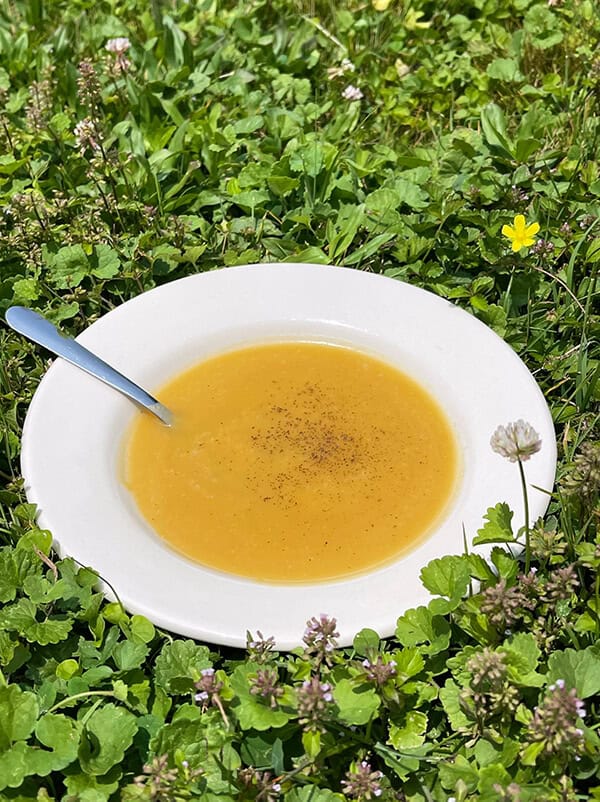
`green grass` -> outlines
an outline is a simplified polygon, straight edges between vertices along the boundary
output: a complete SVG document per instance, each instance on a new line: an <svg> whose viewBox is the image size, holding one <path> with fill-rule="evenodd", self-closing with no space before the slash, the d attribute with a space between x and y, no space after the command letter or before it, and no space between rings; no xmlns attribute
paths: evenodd
<svg viewBox="0 0 600 802"><path fill-rule="evenodd" d="M495 329L527 363L549 401L557 431L560 467L548 514L531 532L532 575L499 544L491 568L472 555L453 555L424 567L421 579L438 599L399 618L396 637L383 642L370 630L358 634L353 648L328 653L311 641L291 656L252 647L248 655L174 638L95 592L95 574L67 559L55 563L48 534L35 528L35 510L25 502L18 462L23 415L47 364L44 354L4 328L0 333L1 454L0 593L0 800L245 800L311 802L374 798L421 801L599 799L600 603L598 526L600 477L599 165L600 20L593 0L475 0L397 3L379 12L368 2L181 2L4 0L0 7L0 312L12 304L32 306L75 335L109 309L160 283L225 265L284 260L342 264L411 282L453 301ZM513 253L501 231L519 213L541 225L536 246ZM480 500L492 508L478 538L511 539L508 512L492 498ZM132 40L123 72L104 44L118 35ZM312 677L331 686L334 701L310 699L301 684ZM77 143L74 128L89 118L87 141ZM349 83L361 89L362 100L343 99ZM207 691L207 705L193 699L199 689Z"/></svg>

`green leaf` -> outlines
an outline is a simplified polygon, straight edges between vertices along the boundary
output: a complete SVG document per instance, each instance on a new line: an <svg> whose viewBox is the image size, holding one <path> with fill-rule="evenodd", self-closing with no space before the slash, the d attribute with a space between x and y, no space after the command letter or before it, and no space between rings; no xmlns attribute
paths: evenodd
<svg viewBox="0 0 600 802"><path fill-rule="evenodd" d="M120 267L120 260L117 252L109 246L105 244L97 244L94 248L94 256L93 265L91 271L93 275L99 278L106 279L112 278L118 274Z"/></svg>
<svg viewBox="0 0 600 802"><path fill-rule="evenodd" d="M141 615L135 615L131 617L130 625L131 635L134 642L138 642L146 644L151 642L154 639L156 632L154 625L145 617Z"/></svg>
<svg viewBox="0 0 600 802"><path fill-rule="evenodd" d="M90 266L87 255L80 244L62 246L55 254L44 249L43 253L48 266L52 282L58 289L67 289L77 287L90 271Z"/></svg>
<svg viewBox="0 0 600 802"><path fill-rule="evenodd" d="M0 688L0 751L8 749L14 743L19 740L24 740L28 738L35 726L39 711L37 699L34 693L23 691L18 685L11 684Z"/></svg>
<svg viewBox="0 0 600 802"><path fill-rule="evenodd" d="M320 788L315 785L309 784L302 786L294 786L285 796L285 802L341 802L348 798L341 793L337 793L325 788Z"/></svg>
<svg viewBox="0 0 600 802"><path fill-rule="evenodd" d="M282 175L272 175L267 178L267 184L271 192L278 197L285 197L290 194L293 190L297 189L300 183L298 178L294 178Z"/></svg>
<svg viewBox="0 0 600 802"><path fill-rule="evenodd" d="M264 124L264 119L262 115L250 115L233 123L233 128L236 134L246 135L254 132L262 128Z"/></svg>
<svg viewBox="0 0 600 802"><path fill-rule="evenodd" d="M8 633L0 631L0 666L6 666L13 660L18 643L19 642Z"/></svg>
<svg viewBox="0 0 600 802"><path fill-rule="evenodd" d="M470 578L469 562L467 558L462 556L447 556L430 561L421 571L420 579L427 590L435 595L446 597L457 606L467 590Z"/></svg>
<svg viewBox="0 0 600 802"><path fill-rule="evenodd" d="M459 780L465 783L467 792L473 792L477 785L479 774L477 766L470 762L462 755L458 754L453 760L453 762L443 763L439 766L439 775L441 784L446 790L451 791L456 789L456 785Z"/></svg>
<svg viewBox="0 0 600 802"><path fill-rule="evenodd" d="M422 606L409 610L397 620L396 636L402 645L411 647L422 643L429 644L423 650L431 655L436 654L447 649L450 641L450 628L448 623L442 616L434 615L425 607Z"/></svg>
<svg viewBox="0 0 600 802"><path fill-rule="evenodd" d="M149 650L147 646L143 644L137 643L127 640L117 644L113 650L113 658L119 670L126 671L136 668L142 665L147 655Z"/></svg>
<svg viewBox="0 0 600 802"><path fill-rule="evenodd" d="M496 58L490 63L486 69L487 75L494 79L509 82L520 82L524 80L524 76L521 72L517 61L510 58Z"/></svg>
<svg viewBox="0 0 600 802"><path fill-rule="evenodd" d="M523 751L521 755L521 762L526 766L530 766L535 765L538 756L540 755L544 748L544 742L537 742L528 745Z"/></svg>
<svg viewBox="0 0 600 802"><path fill-rule="evenodd" d="M423 188L404 179L396 179L394 183L394 188L398 195L401 204L404 204L413 209L419 210L427 207L429 200L429 195Z"/></svg>
<svg viewBox="0 0 600 802"><path fill-rule="evenodd" d="M410 678L419 674L425 666L425 660L420 652L418 648L405 648L394 653L393 658L396 664L396 680L397 684L404 683Z"/></svg>
<svg viewBox="0 0 600 802"><path fill-rule="evenodd" d="M561 19L543 4L535 4L526 12L523 22L523 28L530 36L531 42L536 48L543 49L548 49L562 42L564 35L561 29Z"/></svg>
<svg viewBox="0 0 600 802"><path fill-rule="evenodd" d="M512 529L512 523L513 513L507 503L501 502L492 507L488 508L484 518L486 522L482 528L478 529L478 534L473 540L473 545L478 545L487 543L510 542L514 542L514 537Z"/></svg>
<svg viewBox="0 0 600 802"><path fill-rule="evenodd" d="M66 789L68 793L67 799L72 799L78 802L107 802L118 789L122 773L120 767L115 766L111 771L102 776L93 776L79 772L73 774L69 771L64 780ZM147 795L143 795L142 802L147 802Z"/></svg>
<svg viewBox="0 0 600 802"><path fill-rule="evenodd" d="M156 659L155 666L155 679L157 684L169 693L178 694L185 694L192 690L196 681L200 678L202 669L211 667L210 653L207 647L199 645L191 640L175 640L174 642L165 645Z"/></svg>
<svg viewBox="0 0 600 802"><path fill-rule="evenodd" d="M534 687L543 683L543 678L539 677L539 681L531 675L537 667L541 652L532 633L517 633L502 645L499 651L504 652L508 658L509 674L514 683L525 685L529 685L532 678Z"/></svg>
<svg viewBox="0 0 600 802"><path fill-rule="evenodd" d="M496 800L498 797L498 787L504 788L508 786L513 779L504 766L498 763L479 768L479 779L477 788L480 793L483 800Z"/></svg>
<svg viewBox="0 0 600 802"><path fill-rule="evenodd" d="M516 577L519 571L519 563L512 555L503 548L499 547L494 547L490 556L492 563L497 569L499 577L504 579L510 584Z"/></svg>
<svg viewBox="0 0 600 802"><path fill-rule="evenodd" d="M392 232L377 234L359 247L351 252L350 256L345 256L343 260L343 264L348 266L358 264L362 261L367 259L379 251L382 246L396 237L396 234Z"/></svg>
<svg viewBox="0 0 600 802"><path fill-rule="evenodd" d="M40 645L55 644L65 639L72 629L73 623L72 618L64 618L52 617L38 623L36 616L38 607L29 599L24 598L0 611L0 629L16 631L31 643L39 643Z"/></svg>
<svg viewBox="0 0 600 802"><path fill-rule="evenodd" d="M223 722L217 710L212 710L200 715L198 708L194 711L197 716L194 720L184 719L163 726L151 741L150 746L153 753L158 755L167 754L172 765L178 755L189 762L190 768L194 769L201 768L210 790L216 793L229 793L231 789L230 772L236 769L241 763L239 756L230 743L234 733L225 731Z"/></svg>
<svg viewBox="0 0 600 802"><path fill-rule="evenodd" d="M562 651L553 652L548 662L547 680L549 684L554 683L559 679L564 679L567 688L575 688L580 699L585 699L600 693L600 646L593 645L582 650L566 649Z"/></svg>
<svg viewBox="0 0 600 802"><path fill-rule="evenodd" d="M371 629L365 628L356 634L353 641L353 647L357 655L364 657L367 657L371 652L379 649L380 639L378 633Z"/></svg>
<svg viewBox="0 0 600 802"><path fill-rule="evenodd" d="M18 305L29 305L32 301L36 301L40 295L40 286L37 279L30 278L26 278L15 281L12 286L13 292L13 302Z"/></svg>
<svg viewBox="0 0 600 802"><path fill-rule="evenodd" d="M483 135L488 145L496 149L505 157L512 158L512 147L508 138L506 126L506 119L500 107L493 103L490 103L482 109L480 118Z"/></svg>
<svg viewBox="0 0 600 802"><path fill-rule="evenodd" d="M82 740L78 753L80 766L84 772L91 775L102 775L121 762L126 751L132 743L137 730L137 726L135 716L127 710L118 707L111 702L94 711L86 723Z"/></svg>
<svg viewBox="0 0 600 802"><path fill-rule="evenodd" d="M20 584L17 567L13 554L13 550L7 547L0 550L0 603L12 601L15 597Z"/></svg>
<svg viewBox="0 0 600 802"><path fill-rule="evenodd" d="M20 741L12 747L0 753L0 791L9 788L16 788L21 785L24 779L27 775L27 756L30 748L24 741Z"/></svg>
<svg viewBox="0 0 600 802"><path fill-rule="evenodd" d="M302 742L303 748L307 756L312 759L316 758L321 750L321 733L318 731L312 731L304 731L302 735Z"/></svg>
<svg viewBox="0 0 600 802"><path fill-rule="evenodd" d="M397 209L401 202L399 193L392 188L382 187L371 192L365 200L365 209L372 214L385 216L389 212Z"/></svg>
<svg viewBox="0 0 600 802"><path fill-rule="evenodd" d="M415 748L424 743L428 720L426 714L420 711L413 711L406 712L405 720L401 726L395 723L390 724L389 734L387 743L391 744L396 749L401 750Z"/></svg>
<svg viewBox="0 0 600 802"><path fill-rule="evenodd" d="M51 764L51 771L56 771L65 767L75 760L77 756L80 736L80 725L73 719L61 714L52 714L48 713L38 720L35 732L37 739L45 746L49 747L52 751L48 757Z"/></svg>
<svg viewBox="0 0 600 802"><path fill-rule="evenodd" d="M470 553L467 558L469 566L470 575L476 579L481 581L496 582L496 575L492 570L487 560L485 560L480 554Z"/></svg>
<svg viewBox="0 0 600 802"><path fill-rule="evenodd" d="M339 709L339 719L350 725L364 725L374 718L380 706L380 700L374 689L359 690L351 679L341 679L335 686L333 690L334 699Z"/></svg>
<svg viewBox="0 0 600 802"><path fill-rule="evenodd" d="M448 679L439 694L441 703L445 711L451 726L454 731L460 731L469 725L469 720L461 707L459 698L461 689L452 679Z"/></svg>

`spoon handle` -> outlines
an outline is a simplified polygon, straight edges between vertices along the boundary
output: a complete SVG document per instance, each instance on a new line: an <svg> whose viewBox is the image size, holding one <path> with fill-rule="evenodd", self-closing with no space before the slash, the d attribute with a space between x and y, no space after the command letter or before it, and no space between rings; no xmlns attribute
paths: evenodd
<svg viewBox="0 0 600 802"><path fill-rule="evenodd" d="M5 316L8 324L14 330L116 389L151 412L167 425L172 425L172 413L151 395L87 349L75 340L61 334L55 326L39 314L25 307L13 306L8 309Z"/></svg>

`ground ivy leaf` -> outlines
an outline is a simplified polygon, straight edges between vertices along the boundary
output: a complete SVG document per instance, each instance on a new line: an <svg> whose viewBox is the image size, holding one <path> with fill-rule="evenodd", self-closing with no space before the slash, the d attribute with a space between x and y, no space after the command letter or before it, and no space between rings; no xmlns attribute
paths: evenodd
<svg viewBox="0 0 600 802"><path fill-rule="evenodd" d="M583 650L566 649L561 652L554 652L550 657L548 663L547 679L549 684L554 683L559 679L563 679L567 688L575 688L580 699L588 698L600 692L600 648L596 646L590 646Z"/></svg>
<svg viewBox="0 0 600 802"><path fill-rule="evenodd" d="M90 717L85 725L84 736L80 745L78 754L81 767L84 772L91 775L102 775L108 772L112 767L121 762L137 731L137 726L134 715L128 711L113 704L109 703L97 709Z"/></svg>
<svg viewBox="0 0 600 802"><path fill-rule="evenodd" d="M62 246L57 252L53 253L44 247L43 252L53 284L60 289L66 289L78 286L88 273L90 267L86 253L80 244Z"/></svg>
<svg viewBox="0 0 600 802"><path fill-rule="evenodd" d="M450 628L448 622L441 616L435 616L425 607L421 606L408 611L397 620L396 637L402 645L410 647L423 643L430 644L423 650L432 655L443 651L448 647L450 640Z"/></svg>
<svg viewBox="0 0 600 802"><path fill-rule="evenodd" d="M486 560L479 554L472 553L467 556L471 576L482 581L496 582L496 575L492 570L487 560Z"/></svg>
<svg viewBox="0 0 600 802"><path fill-rule="evenodd" d="M442 786L447 790L455 790L457 782L460 780L466 785L466 790L470 792L474 791L477 785L479 774L477 767L466 759L464 756L459 754L450 762L440 764L439 769L439 775Z"/></svg>
<svg viewBox="0 0 600 802"><path fill-rule="evenodd" d="M453 730L458 731L469 725L469 720L461 708L459 699L460 687L450 678L440 690L439 694L440 700Z"/></svg>
<svg viewBox="0 0 600 802"><path fill-rule="evenodd" d="M35 552L35 549L43 552L46 556L49 554L52 541L52 534L47 530L34 528L22 536L18 541L15 547L15 557L18 557L20 553L25 552L35 558L35 564L40 571L44 566ZM32 505L34 509L36 505Z"/></svg>
<svg viewBox="0 0 600 802"><path fill-rule="evenodd" d="M120 267L120 260L117 252L108 245L100 243L95 245L92 260L93 265L91 271L93 275L99 278L106 279L111 278L118 274Z"/></svg>
<svg viewBox="0 0 600 802"><path fill-rule="evenodd" d="M156 659L155 666L155 683L170 693L183 694L187 693L193 689L195 681L199 679L202 669L211 667L210 654L207 647L198 645L193 640L178 640L165 645Z"/></svg>
<svg viewBox="0 0 600 802"><path fill-rule="evenodd" d="M0 665L5 666L10 663L14 656L18 641L13 639L13 637L8 633L0 631Z"/></svg>
<svg viewBox="0 0 600 802"><path fill-rule="evenodd" d="M486 522L482 528L478 529L477 535L473 540L473 545L477 545L487 543L510 542L514 542L514 537L512 529L512 523L513 513L507 503L501 502L489 508L484 516Z"/></svg>
<svg viewBox="0 0 600 802"><path fill-rule="evenodd" d="M215 793L226 793L231 790L230 773L241 765L240 757L230 744L233 734L224 730L224 724L218 711L212 710L194 720L184 719L163 726L149 744L153 754L160 755L167 754L171 763L175 762L175 753L181 753L192 769L202 768L209 790Z"/></svg>
<svg viewBox="0 0 600 802"><path fill-rule="evenodd" d="M396 664L396 684L404 684L408 679L417 675L422 671L425 665L425 661L418 648L407 648L394 651L393 658Z"/></svg>
<svg viewBox="0 0 600 802"><path fill-rule="evenodd" d="M27 739L33 730L39 713L38 703L35 694L27 691L22 691L19 686L12 684L0 688L0 751L8 749L14 742Z"/></svg>
<svg viewBox="0 0 600 802"><path fill-rule="evenodd" d="M142 665L150 649L142 643L135 643L129 640L125 640L117 644L113 650L112 656L119 670L126 671L136 668Z"/></svg>
<svg viewBox="0 0 600 802"><path fill-rule="evenodd" d="M60 770L76 759L78 750L80 735L80 726L75 720L62 714L47 714L40 718L36 726L35 733L38 741L52 750L52 770Z"/></svg>
<svg viewBox="0 0 600 802"><path fill-rule="evenodd" d="M42 645L55 644L66 638L71 630L73 623L71 618L49 618L41 622L36 620L37 606L29 599L24 598L0 611L0 629L17 632L30 642Z"/></svg>
<svg viewBox="0 0 600 802"><path fill-rule="evenodd" d="M466 592L470 578L470 569L467 557L450 555L432 560L421 570L420 579L427 590L434 595L445 597L458 604Z"/></svg>
<svg viewBox="0 0 600 802"><path fill-rule="evenodd" d="M528 745L523 751L521 755L521 763L526 766L531 766L535 765L537 758L544 749L544 742L537 742Z"/></svg>
<svg viewBox="0 0 600 802"><path fill-rule="evenodd" d="M13 550L9 547L0 548L0 603L5 603L11 601L15 598L19 584L18 573L13 554Z"/></svg>
<svg viewBox="0 0 600 802"><path fill-rule="evenodd" d="M65 786L68 793L67 799L73 799L79 802L106 802L119 787L119 781L122 776L122 771L120 767L115 766L111 771L102 776L93 776L79 772L67 775L64 780Z"/></svg>
<svg viewBox="0 0 600 802"><path fill-rule="evenodd" d="M505 653L508 659L509 672L513 681L521 684L525 677L535 671L537 667L541 652L532 633L519 633L514 635L502 645L500 651Z"/></svg>
<svg viewBox="0 0 600 802"><path fill-rule="evenodd" d="M308 785L301 787L294 787L286 794L285 798L286 802L340 802L347 799L343 794L337 793L325 788L320 788L315 785Z"/></svg>
<svg viewBox="0 0 600 802"><path fill-rule="evenodd" d="M356 634L353 641L353 647L357 655L364 657L367 657L370 652L379 649L380 639L378 633L371 629L365 628Z"/></svg>
<svg viewBox="0 0 600 802"><path fill-rule="evenodd" d="M154 639L156 631L154 625L145 617L141 615L134 615L131 619L130 626L133 642L149 643Z"/></svg>
<svg viewBox="0 0 600 802"><path fill-rule="evenodd" d="M333 690L334 699L339 709L339 719L350 725L364 725L374 718L380 705L380 699L373 688L366 690L359 690L351 679L341 679L335 686Z"/></svg>
<svg viewBox="0 0 600 802"><path fill-rule="evenodd" d="M7 750L0 753L0 791L9 788L16 788L20 786L27 775L27 755L28 749L27 745L24 741L20 741Z"/></svg>
<svg viewBox="0 0 600 802"><path fill-rule="evenodd" d="M494 800L498 798L498 786L505 788L512 782L512 778L503 765L497 763L479 768L479 779L477 788L480 793L483 800Z"/></svg>
<svg viewBox="0 0 600 802"><path fill-rule="evenodd" d="M484 738L480 738L473 748L473 752L479 765L483 767L491 764L500 762L505 766L511 766L514 762L521 748L520 742L505 737L501 744L490 742Z"/></svg>
<svg viewBox="0 0 600 802"><path fill-rule="evenodd" d="M415 748L421 745L425 740L425 734L427 727L427 715L420 711L410 711L406 713L404 722L400 725L395 723L390 724L389 734L387 743L391 744L396 749L401 750Z"/></svg>
<svg viewBox="0 0 600 802"><path fill-rule="evenodd" d="M490 557L493 564L497 569L499 577L505 579L508 583L512 583L519 571L519 563L514 557L503 548L499 547L493 547Z"/></svg>

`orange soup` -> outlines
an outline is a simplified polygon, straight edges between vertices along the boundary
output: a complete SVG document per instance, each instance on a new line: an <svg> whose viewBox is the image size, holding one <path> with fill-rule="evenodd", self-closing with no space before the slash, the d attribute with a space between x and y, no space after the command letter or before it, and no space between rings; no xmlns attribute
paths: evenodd
<svg viewBox="0 0 600 802"><path fill-rule="evenodd" d="M365 353L337 345L303 342L256 345L222 354L190 368L155 393L174 413L176 422L169 429L147 413L140 414L126 440L125 482L145 520L170 546L194 561L221 571L269 582L310 582L337 579L381 566L415 546L432 528L446 509L457 480L458 456L454 433L436 401L411 378L384 362Z"/></svg>

